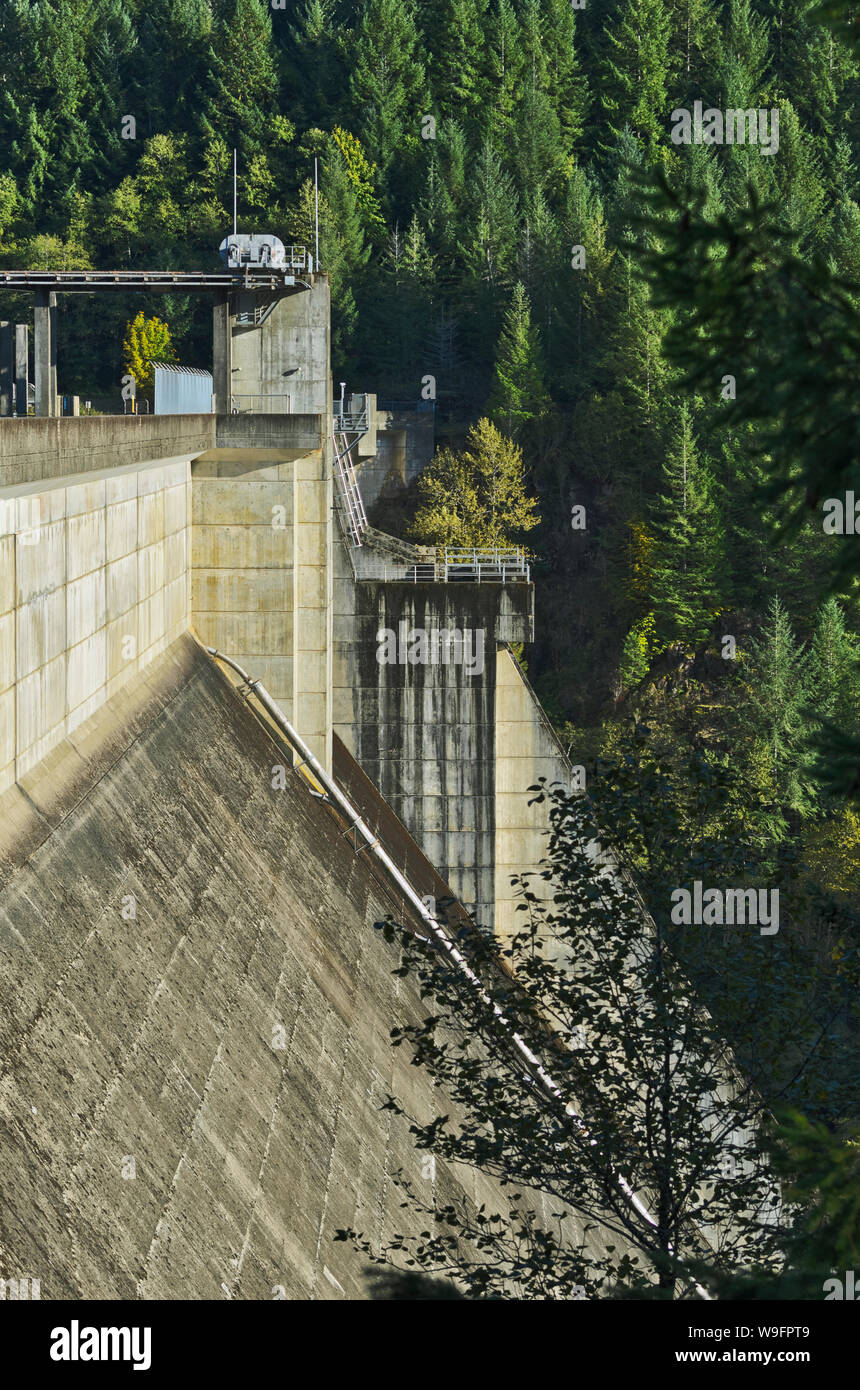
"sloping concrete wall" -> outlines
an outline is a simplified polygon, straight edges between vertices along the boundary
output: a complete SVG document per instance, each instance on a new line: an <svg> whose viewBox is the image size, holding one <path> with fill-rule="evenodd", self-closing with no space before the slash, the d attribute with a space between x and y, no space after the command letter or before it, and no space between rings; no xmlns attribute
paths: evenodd
<svg viewBox="0 0 860 1390"><path fill-rule="evenodd" d="M22 776L189 626L190 477L188 460L180 458L68 478L54 484L0 489L0 791Z"/></svg>
<svg viewBox="0 0 860 1390"><path fill-rule="evenodd" d="M43 1298L261 1299L365 1297L364 1259L332 1239L335 1229L353 1224L377 1241L425 1220L402 1212L390 1175L398 1168L443 1201L487 1202L488 1210L503 1210L495 1183L436 1162L435 1177L425 1177L405 1123L380 1107L392 1093L424 1123L449 1106L389 1040L389 1029L425 1015L411 982L393 978L397 955L371 924L401 907L363 856L355 855L334 812L310 796L299 772L272 779L282 755L216 668L186 635L0 802L0 1277L38 1277Z"/></svg>

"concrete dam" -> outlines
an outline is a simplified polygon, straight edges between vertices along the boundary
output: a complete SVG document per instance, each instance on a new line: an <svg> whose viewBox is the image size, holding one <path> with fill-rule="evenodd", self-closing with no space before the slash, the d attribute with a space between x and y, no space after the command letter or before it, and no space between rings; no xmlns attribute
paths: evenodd
<svg viewBox="0 0 860 1390"><path fill-rule="evenodd" d="M335 409L330 373L329 280L318 272L256 316L246 295L215 289L214 412L196 415L54 418L43 371L44 414L0 421L0 1279L37 1280L43 1299L367 1298L367 1262L333 1232L351 1226L384 1243L405 1219L391 1177L401 1169L442 1199L504 1209L496 1181L437 1162L426 1178L405 1121L381 1108L390 1094L427 1121L438 1112L439 1095L388 1034L425 1013L414 982L393 976L398 956L373 925L388 914L420 925L410 895L453 898L501 937L513 927L512 874L536 868L545 849L545 808L527 803L537 777L566 780L565 757L509 646L533 635L533 588L526 566L476 560L451 570L428 552L374 532L365 513L385 480L408 481L430 458L427 421L379 409L372 395ZM241 677L212 648L259 680L320 767L371 827L397 872L388 874L351 839L349 821L273 723L260 716ZM418 630L440 636L436 660L411 661L402 643ZM278 408L289 379L290 412ZM393 660L379 659L389 633Z"/></svg>

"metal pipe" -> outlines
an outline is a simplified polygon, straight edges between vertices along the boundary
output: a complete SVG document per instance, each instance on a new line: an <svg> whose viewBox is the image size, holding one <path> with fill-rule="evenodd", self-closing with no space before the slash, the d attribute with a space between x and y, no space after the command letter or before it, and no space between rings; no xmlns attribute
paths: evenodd
<svg viewBox="0 0 860 1390"><path fill-rule="evenodd" d="M437 943L454 962L476 990L483 1003L492 1010L497 1020L509 1033L512 1043L525 1062L528 1074L537 1082L547 1099L563 1105L565 1114L572 1119L590 1145L596 1145L571 1103L566 1103L561 1090L487 991L464 957L412 887L347 798L287 720L280 708L259 680L254 680L233 660L210 646L205 649L217 661L223 662L234 670L271 716L301 759L299 766L306 765L349 821L349 829L363 839L364 845L383 866L431 932ZM616 1173L616 1181L633 1208L653 1229L657 1222L621 1175ZM699 1296L710 1301L710 1295L697 1283L693 1284Z"/></svg>

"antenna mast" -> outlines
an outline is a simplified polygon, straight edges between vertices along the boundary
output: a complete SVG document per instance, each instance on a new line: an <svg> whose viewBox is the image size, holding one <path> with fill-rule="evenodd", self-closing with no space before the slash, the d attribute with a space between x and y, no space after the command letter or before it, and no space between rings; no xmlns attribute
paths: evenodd
<svg viewBox="0 0 860 1390"><path fill-rule="evenodd" d="M314 165L315 207L315 270L319 271L319 197L318 174L318 158L315 154Z"/></svg>

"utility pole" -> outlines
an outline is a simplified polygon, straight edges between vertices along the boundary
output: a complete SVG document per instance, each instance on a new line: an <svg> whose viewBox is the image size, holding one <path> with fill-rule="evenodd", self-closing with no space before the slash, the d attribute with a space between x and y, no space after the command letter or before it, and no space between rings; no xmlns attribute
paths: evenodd
<svg viewBox="0 0 860 1390"><path fill-rule="evenodd" d="M234 146L233 155L234 156L233 163L233 232L235 237L237 233L237 150Z"/></svg>

